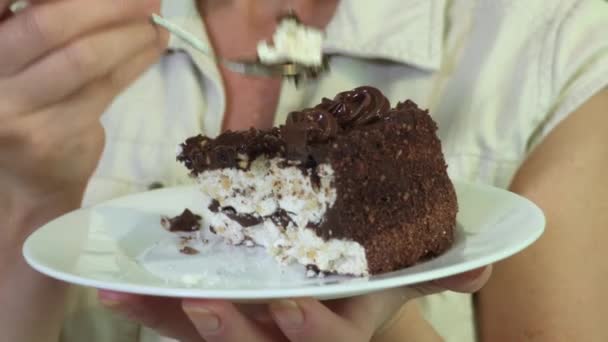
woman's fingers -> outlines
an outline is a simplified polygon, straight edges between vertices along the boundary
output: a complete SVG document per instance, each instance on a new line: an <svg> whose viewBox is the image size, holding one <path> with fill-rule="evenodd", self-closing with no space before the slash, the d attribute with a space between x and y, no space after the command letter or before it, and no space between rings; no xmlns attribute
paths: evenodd
<svg viewBox="0 0 608 342"><path fill-rule="evenodd" d="M230 342L237 341L260 342L279 342L284 340L281 335L271 335L268 330L263 329L261 326L245 316L235 305L227 301L209 300L192 300L184 300L182 305L184 310L202 337L209 342Z"/></svg>
<svg viewBox="0 0 608 342"><path fill-rule="evenodd" d="M52 104L61 100L89 83L105 77L122 64L126 63L154 43L161 44L158 31L151 24L143 22L100 32L82 39L78 40L40 60L19 74L0 83L0 90L6 101L7 106L17 113L34 109Z"/></svg>
<svg viewBox="0 0 608 342"><path fill-rule="evenodd" d="M422 292L427 290L422 290L417 287L397 287L365 295L325 302L324 304L337 314L363 329L368 334L373 334L378 328L386 323L407 302L423 295Z"/></svg>
<svg viewBox="0 0 608 342"><path fill-rule="evenodd" d="M414 286L389 289L367 295L332 301L323 304L313 299L303 299L274 302L270 307L276 322L291 342L328 341L368 341L374 333L389 321L407 301L427 295L438 293L447 289L455 291L472 293L476 291L486 283L491 273L491 267L485 267L480 269L451 277Z"/></svg>
<svg viewBox="0 0 608 342"><path fill-rule="evenodd" d="M237 341L260 342L276 342L287 341L277 328L271 329L246 317L234 304L224 301L198 300L166 298L135 295L99 290L99 300L110 309L163 335L186 342L230 342Z"/></svg>
<svg viewBox="0 0 608 342"><path fill-rule="evenodd" d="M165 336L187 342L204 342L195 328L183 311L181 307L181 302L179 299L158 297L142 296L100 290L99 295L100 301L108 308Z"/></svg>
<svg viewBox="0 0 608 342"><path fill-rule="evenodd" d="M32 6L14 16L0 25L0 47L3 62L0 66L0 76L13 75L18 72L37 59L51 51L58 48L79 37L90 32L139 18L143 20L153 11L154 6L158 6L158 0L108 0L102 1L65 0L61 1L49 1Z"/></svg>
<svg viewBox="0 0 608 342"><path fill-rule="evenodd" d="M13 116L3 121L0 114L0 162L6 158L20 161L11 165L15 167L20 166L17 173L30 179L44 182L46 178L30 174L40 172L39 163L46 166L45 175L55 179L55 183L61 183L57 177L64 181L68 181L77 175L86 174L86 171L79 168L95 165L104 145L98 142L103 138L94 135L103 134L103 130L91 129L100 125L99 116L110 104L118 93L122 91L153 63L158 59L161 51L153 44L110 73L110 74L96 82L91 83L57 104L45 108L34 114ZM68 157L64 164L54 165L58 153L66 153ZM84 145L90 146L87 153L81 153ZM64 172L66 164L71 172ZM23 154L30 157L23 159ZM38 134L44 130L45 134Z"/></svg>
<svg viewBox="0 0 608 342"><path fill-rule="evenodd" d="M240 341L263 342L278 341L301 342L369 341L375 333L384 326L407 301L421 296L438 292L446 287L453 290L471 292L478 290L487 280L491 271L490 266L460 275L412 287L395 288L367 295L322 303L317 300L308 298L281 300L273 302L269 305L269 312L279 330L268 329L269 323L264 317L257 319L251 316L259 316L259 307L252 307L248 315L233 304L225 301L185 299L181 304L182 312L176 305L177 300L133 296L127 301L121 299L114 307L141 323L158 331L165 332L169 336L176 337L176 329L187 330L189 336L193 334L188 328L175 323L175 318L179 318L183 324L184 316L188 317L197 334L209 342L225 342ZM108 296L102 293L101 298L107 302ZM170 312L169 316L164 316L164 312Z"/></svg>
<svg viewBox="0 0 608 342"><path fill-rule="evenodd" d="M153 43L110 72L102 78L88 85L78 92L72 95L64 101L56 105L48 107L47 111L53 120L60 122L65 126L71 122L84 121L82 117L91 113L89 122L97 122L99 118L95 113L102 113L110 105L114 98L131 84L156 61L162 53L156 44ZM78 120L74 119L78 115ZM73 132L77 133L78 129Z"/></svg>
<svg viewBox="0 0 608 342"><path fill-rule="evenodd" d="M373 333L373 329L370 323L373 317L363 321L357 321L351 320L347 317L342 317L317 300L306 298L300 299L276 301L270 304L270 310L277 324L290 342L330 342L343 341L358 342L369 341ZM366 309L363 307L358 307L360 311Z"/></svg>

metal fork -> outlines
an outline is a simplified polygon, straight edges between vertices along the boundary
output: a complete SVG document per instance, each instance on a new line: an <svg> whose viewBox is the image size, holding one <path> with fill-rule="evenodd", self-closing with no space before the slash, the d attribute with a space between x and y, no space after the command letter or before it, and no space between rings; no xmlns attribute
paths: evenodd
<svg viewBox="0 0 608 342"><path fill-rule="evenodd" d="M312 79L317 77L322 73L328 70L328 61L325 57L323 64L317 68L296 63L264 64L257 60L231 60L220 58L214 55L209 47L195 36L160 16L154 13L151 18L154 23L164 28L194 48L198 51L215 59L234 72L252 76L265 77L281 77L293 79L297 81L303 79Z"/></svg>

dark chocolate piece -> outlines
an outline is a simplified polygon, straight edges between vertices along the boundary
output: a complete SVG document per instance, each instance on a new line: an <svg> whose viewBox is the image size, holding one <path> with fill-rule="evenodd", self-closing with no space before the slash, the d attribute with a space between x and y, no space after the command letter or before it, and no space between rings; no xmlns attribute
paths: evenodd
<svg viewBox="0 0 608 342"><path fill-rule="evenodd" d="M318 266L313 264L308 264L304 267L306 267L306 270L312 272L316 275L317 275L321 272Z"/></svg>
<svg viewBox="0 0 608 342"><path fill-rule="evenodd" d="M189 209L185 209L181 214L172 218L165 216L161 218L161 225L166 229L172 232L179 232L177 231L187 232L198 231L201 227L201 216L194 214Z"/></svg>
<svg viewBox="0 0 608 342"><path fill-rule="evenodd" d="M219 212L219 211L221 208L219 201L218 201L215 199L214 198L211 202L211 203L208 208L211 211L215 213Z"/></svg>
<svg viewBox="0 0 608 342"><path fill-rule="evenodd" d="M221 207L219 202L214 199L209 206L209 210L215 213L221 212L227 216L231 219L239 223L241 226L246 227L254 226L263 222L263 219L249 214L237 213L233 207Z"/></svg>
<svg viewBox="0 0 608 342"><path fill-rule="evenodd" d="M283 228L287 228L289 224L289 223L293 223L292 219L286 211L282 209L278 209L275 213L270 216L269 219L273 221L272 222L278 226Z"/></svg>
<svg viewBox="0 0 608 342"><path fill-rule="evenodd" d="M238 213L231 207L226 207L221 209L222 213L223 213L227 216L234 221L238 222L241 226L246 227L254 226L259 224L263 222L262 218L254 216L254 215Z"/></svg>
<svg viewBox="0 0 608 342"><path fill-rule="evenodd" d="M212 212L217 213L221 212L244 227L248 227L257 225L263 222L265 218L271 219L274 223L281 227L285 228L288 226L289 222L293 222L286 211L282 209L279 209L273 214L263 218L248 214L238 213L236 211L233 207L221 207L219 202L216 200L212 200L211 205L210 203L209 208Z"/></svg>
<svg viewBox="0 0 608 342"><path fill-rule="evenodd" d="M197 249L188 246L184 246L181 250L180 248L180 253L188 255L194 255L200 253Z"/></svg>

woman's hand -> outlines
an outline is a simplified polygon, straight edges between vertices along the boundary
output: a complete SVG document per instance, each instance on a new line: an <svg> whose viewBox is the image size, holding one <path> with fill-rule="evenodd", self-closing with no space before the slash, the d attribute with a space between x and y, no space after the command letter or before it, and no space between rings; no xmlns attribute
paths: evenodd
<svg viewBox="0 0 608 342"><path fill-rule="evenodd" d="M86 184L96 166L103 148L104 135L99 118L118 93L156 61L167 42L149 21L148 15L159 8L159 0L114 0L94 1L72 0L31 0L29 7L15 14L10 13L9 6L12 0L0 0L0 186L3 192L0 211L13 217L12 226L20 225L16 212L29 217L35 203L56 203L68 198L77 205Z"/></svg>
<svg viewBox="0 0 608 342"><path fill-rule="evenodd" d="M177 299L141 296L104 291L99 292L100 300L107 306L119 313L166 336L185 342L235 342L239 341L260 342L288 341L293 342L331 342L344 341L361 342L368 341L383 327L390 324L390 320L407 301L421 296L439 292L445 289L471 293L476 291L484 285L491 272L491 266L474 271L414 287L395 288L372 294L345 299L323 302L308 298L291 299L275 301L268 304L251 304L239 305L225 301L211 300Z"/></svg>
<svg viewBox="0 0 608 342"><path fill-rule="evenodd" d="M159 0L30 0L30 6L14 15L8 7L15 0L0 0L0 190L0 215L3 219L0 225L0 305L4 313L0 321L3 341L55 341L59 339L67 286L33 271L24 261L21 254L22 242L33 229L47 221L79 206L85 187L99 160L103 147L104 134L99 119L116 95L158 59L167 41L149 21L148 15L160 7Z"/></svg>

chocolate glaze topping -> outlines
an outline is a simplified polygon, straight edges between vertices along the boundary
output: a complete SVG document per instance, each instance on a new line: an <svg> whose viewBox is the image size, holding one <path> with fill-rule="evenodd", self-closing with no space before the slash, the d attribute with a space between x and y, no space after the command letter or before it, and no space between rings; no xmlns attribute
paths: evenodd
<svg viewBox="0 0 608 342"><path fill-rule="evenodd" d="M319 142L325 142L335 137L338 132L339 127L335 116L326 109L318 107L292 112L287 117L285 126L283 128L283 137L286 138L285 130L297 128L303 130L306 134L307 141L312 143Z"/></svg>
<svg viewBox="0 0 608 342"><path fill-rule="evenodd" d="M243 169L248 169L251 161L262 155L271 157L284 153L285 147L285 143L281 138L279 129L274 127L271 131L262 131L251 129L245 132L235 132L229 131L224 133L217 138L213 139L200 135L189 138L184 143L180 145L181 150L176 159L181 162L190 170L192 175L195 176L207 170L219 169L229 167L235 167Z"/></svg>
<svg viewBox="0 0 608 342"><path fill-rule="evenodd" d="M318 164L327 160L328 144L337 137L350 131L380 121L391 113L389 100L376 88L364 86L350 91L340 93L332 100L324 98L320 104L314 107L292 112L288 115L285 125L268 131L251 129L245 132L226 132L214 140L200 135L187 139L181 146L182 151L177 157L195 176L204 171L229 167L247 169L251 161L259 156L264 155L271 158L277 156L285 158L298 164L304 169L314 169Z"/></svg>

